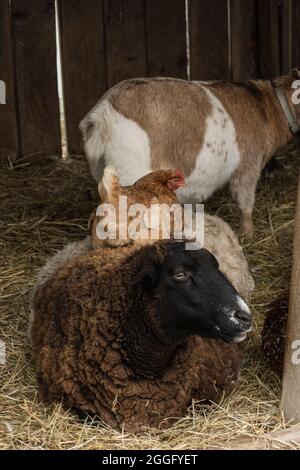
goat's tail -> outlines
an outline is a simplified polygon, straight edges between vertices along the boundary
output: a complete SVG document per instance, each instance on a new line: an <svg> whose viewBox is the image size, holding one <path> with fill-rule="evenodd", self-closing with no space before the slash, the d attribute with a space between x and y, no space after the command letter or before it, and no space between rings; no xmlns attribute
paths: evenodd
<svg viewBox="0 0 300 470"><path fill-rule="evenodd" d="M105 165L105 150L108 137L107 112L105 104L100 102L90 111L80 123L79 126L82 136L84 145L85 154L88 160L91 173L94 179L99 182L102 176Z"/></svg>

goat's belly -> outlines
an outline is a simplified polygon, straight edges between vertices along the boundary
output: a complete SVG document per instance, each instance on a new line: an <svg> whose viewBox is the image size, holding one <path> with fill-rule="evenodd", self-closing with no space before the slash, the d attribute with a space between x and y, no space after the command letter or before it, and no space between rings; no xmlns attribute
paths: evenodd
<svg viewBox="0 0 300 470"><path fill-rule="evenodd" d="M211 106L211 112L206 118L204 132L202 127L199 131L199 150L192 173L186 177L186 186L177 191L178 198L182 202L203 202L214 193L213 192L228 182L232 174L239 165L240 157L234 124L222 103L210 90L199 82L199 86L204 91ZM133 184L136 180L153 170L171 168L173 167L170 150L167 144L170 141L174 142L174 149L176 149L176 135L171 134L168 126L157 130L160 136L166 136L164 141L163 137L156 154L164 155L163 164L156 161L152 154L153 148L159 144L152 140L150 134L136 122L126 117L111 107L109 111L109 119L110 137L106 145L105 154L105 164L114 166L119 176L121 185L125 186ZM180 153L175 159L180 169L180 159L191 158L189 151L181 148ZM193 125L197 131L198 122L190 122L186 125Z"/></svg>
<svg viewBox="0 0 300 470"><path fill-rule="evenodd" d="M177 195L181 202L200 202L204 201L212 195L214 191L226 184L240 163L240 154L238 146L234 124L220 101L210 91L206 89L208 97L212 104L213 113L207 117L206 124L206 129L204 141L197 157L194 170L186 179L186 187L178 190Z"/></svg>
<svg viewBox="0 0 300 470"><path fill-rule="evenodd" d="M190 202L197 203L205 201L218 189L225 185L229 181L231 176L238 166L240 161L240 156L236 149L227 150L225 147L223 152L219 154L206 153L198 156L199 161L197 167L190 176L186 178L186 186L177 191L177 196L181 203L186 203Z"/></svg>

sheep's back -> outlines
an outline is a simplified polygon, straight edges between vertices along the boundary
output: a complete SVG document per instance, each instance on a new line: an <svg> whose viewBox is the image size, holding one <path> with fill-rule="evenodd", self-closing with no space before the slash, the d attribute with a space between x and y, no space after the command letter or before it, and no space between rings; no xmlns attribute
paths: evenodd
<svg viewBox="0 0 300 470"><path fill-rule="evenodd" d="M112 249L90 251L57 268L51 276L35 289L32 305L33 313L31 328L31 336L32 352L37 372L41 398L45 400L58 399L68 395L68 403L79 406L78 400L86 403L84 388L89 381L86 376L88 370L92 369L91 360L96 365L97 355L104 351L110 351L110 345L118 335L118 328L119 322L114 316L121 312L126 295L122 283L122 275L118 276L118 271L116 267L133 249L124 248L117 253ZM75 394L76 398L73 403L71 397ZM96 411L95 407L87 409L91 411ZM91 396L89 391L86 397Z"/></svg>

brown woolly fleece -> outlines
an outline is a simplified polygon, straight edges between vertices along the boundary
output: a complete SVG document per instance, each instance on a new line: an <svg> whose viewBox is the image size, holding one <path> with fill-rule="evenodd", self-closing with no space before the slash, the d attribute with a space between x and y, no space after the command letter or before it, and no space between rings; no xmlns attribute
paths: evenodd
<svg viewBox="0 0 300 470"><path fill-rule="evenodd" d="M262 332L262 352L265 359L271 369L281 378L283 373L284 356L287 330L289 298L287 296L276 299L270 306L270 310L265 319Z"/></svg>
<svg viewBox="0 0 300 470"><path fill-rule="evenodd" d="M31 328L31 337L34 361L36 365L40 399L48 401L63 399L67 405L99 417L108 424L120 428L124 426L126 431L138 432L147 427L170 426L176 418L183 416L193 399L218 402L225 392L230 390L236 380L242 352L238 345L226 343L220 340L206 340L196 336L192 336L180 343L168 342L156 304L156 298L136 282L137 275L150 246L137 250L133 247L124 247L118 249L100 248L77 258L59 268L49 279L36 289L33 304L33 318ZM167 254L163 244L156 244L155 255L162 262Z"/></svg>

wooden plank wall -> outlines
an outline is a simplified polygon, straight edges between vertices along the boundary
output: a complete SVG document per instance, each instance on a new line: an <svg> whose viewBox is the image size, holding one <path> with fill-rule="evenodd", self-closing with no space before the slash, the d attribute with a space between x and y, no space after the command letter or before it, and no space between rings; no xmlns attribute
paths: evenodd
<svg viewBox="0 0 300 470"><path fill-rule="evenodd" d="M200 80L221 79L243 80L256 77L269 78L287 72L291 66L300 66L300 0L189 0L186 19L185 0L57 0L60 31L65 117L69 150L71 154L82 153L81 139L78 127L79 122L107 89L123 79L140 76L171 76L186 79L190 70L190 79ZM16 155L23 156L34 153L43 155L60 154L61 144L56 62L55 17L55 0L0 0L0 80L6 80L8 103L0 107L0 155L14 159Z"/></svg>
<svg viewBox="0 0 300 470"><path fill-rule="evenodd" d="M258 22L258 7L257 2L250 0L231 0L230 5L231 40L231 56L232 80L240 81L251 78L257 78L259 75L259 65Z"/></svg>
<svg viewBox="0 0 300 470"><path fill-rule="evenodd" d="M185 7L185 0L144 0L105 0L105 35L108 85L109 87L124 79L145 76L174 76L186 79L187 73L187 53Z"/></svg>
<svg viewBox="0 0 300 470"><path fill-rule="evenodd" d="M139 76L145 76L147 72L146 45L145 10L145 5L143 1L139 0L105 0L105 34L106 50L107 66L108 88L122 80Z"/></svg>
<svg viewBox="0 0 300 470"><path fill-rule="evenodd" d="M61 155L61 144L59 106L57 87L55 26L55 15L54 0L11 0L15 66L19 137L19 156L26 156L34 154L47 155Z"/></svg>
<svg viewBox="0 0 300 470"><path fill-rule="evenodd" d="M259 0L259 36L260 58L260 74L261 78L274 78L280 74L280 58L279 35L279 15L278 0Z"/></svg>
<svg viewBox="0 0 300 470"><path fill-rule="evenodd" d="M62 64L67 136L69 152L77 154L82 152L78 123L107 89L122 80L128 78L159 75L187 78L187 55L185 9L185 0L144 0L60 0L58 4L62 55Z"/></svg>
<svg viewBox="0 0 300 470"><path fill-rule="evenodd" d="M280 74L287 74L291 70L292 58L292 6L293 0L282 0L279 6L280 24L279 23L280 33L279 41L280 45Z"/></svg>
<svg viewBox="0 0 300 470"><path fill-rule="evenodd" d="M13 64L13 44L11 30L11 21L9 5L9 0L0 0L0 78L5 84L6 104L0 104L0 160L5 160L8 156L12 161L15 160L18 152L18 141L17 122L15 96L15 86Z"/></svg>
<svg viewBox="0 0 300 470"><path fill-rule="evenodd" d="M146 0L146 7L147 29L147 76L166 76L182 78L187 78L187 40L186 29L185 0Z"/></svg>
<svg viewBox="0 0 300 470"><path fill-rule="evenodd" d="M298 0L293 0L292 9L292 67L296 67L300 68L300 1Z"/></svg>
<svg viewBox="0 0 300 470"><path fill-rule="evenodd" d="M100 97L107 88L105 53L104 40L103 6L102 0L60 0L58 4L59 12L62 68L66 130L69 153L74 154L82 153L81 141L78 126L79 122Z"/></svg>
<svg viewBox="0 0 300 470"><path fill-rule="evenodd" d="M190 48L190 71L191 79L202 80L212 80L219 79L223 80L230 79L231 75L230 67L229 46L228 19L228 9L226 0L189 0L189 26Z"/></svg>

